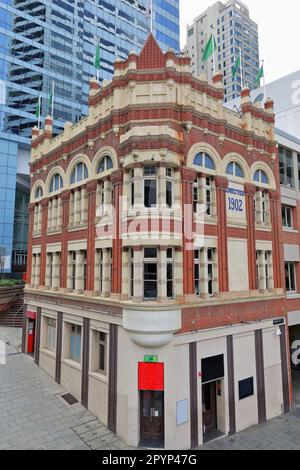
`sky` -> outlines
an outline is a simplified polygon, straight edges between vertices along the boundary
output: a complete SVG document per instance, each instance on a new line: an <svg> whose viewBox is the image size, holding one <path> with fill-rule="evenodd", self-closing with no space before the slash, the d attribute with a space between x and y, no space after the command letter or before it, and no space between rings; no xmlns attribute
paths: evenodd
<svg viewBox="0 0 300 470"><path fill-rule="evenodd" d="M300 4L299 0L286 0L282 1L266 0L244 0L250 11L251 18L258 23L259 29L260 59L265 61L265 74L267 83L287 75L300 69L300 54L298 50L299 39L300 11ZM206 10L206 8L215 3L214 0L180 0L181 20L181 47L184 47L186 43L186 25L192 23L193 19Z"/></svg>

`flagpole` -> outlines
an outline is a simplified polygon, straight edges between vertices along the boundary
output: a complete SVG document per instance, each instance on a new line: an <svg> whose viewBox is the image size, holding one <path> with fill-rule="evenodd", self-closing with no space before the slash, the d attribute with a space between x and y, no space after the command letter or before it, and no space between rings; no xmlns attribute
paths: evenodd
<svg viewBox="0 0 300 470"><path fill-rule="evenodd" d="M55 89L55 83L53 80L52 85L52 97L51 112L51 116L53 122L54 112L54 105Z"/></svg>
<svg viewBox="0 0 300 470"><path fill-rule="evenodd" d="M243 72L242 56L242 50L240 46L240 64L241 80L241 87L242 91L244 87Z"/></svg>
<svg viewBox="0 0 300 470"><path fill-rule="evenodd" d="M215 55L215 43L214 36L213 31L214 33L214 29L213 25L211 25L212 37L212 42L213 58L213 74L214 76L216 72Z"/></svg>
<svg viewBox="0 0 300 470"><path fill-rule="evenodd" d="M265 72L264 60L262 60L263 74L263 80L264 96L264 101L265 103L267 99L266 92L266 87Z"/></svg>
<svg viewBox="0 0 300 470"><path fill-rule="evenodd" d="M150 0L150 31L152 35L153 32L153 0Z"/></svg>
<svg viewBox="0 0 300 470"><path fill-rule="evenodd" d="M40 131L41 117L41 95L39 95L39 99L38 103L39 109L38 107L39 112L38 117L38 128Z"/></svg>

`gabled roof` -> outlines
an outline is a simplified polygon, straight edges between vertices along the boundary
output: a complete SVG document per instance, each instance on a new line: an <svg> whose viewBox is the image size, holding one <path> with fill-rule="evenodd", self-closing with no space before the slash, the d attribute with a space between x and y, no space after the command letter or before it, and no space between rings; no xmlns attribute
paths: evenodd
<svg viewBox="0 0 300 470"><path fill-rule="evenodd" d="M138 63L138 68L143 70L148 69L159 69L164 67L166 61L165 56L155 39L152 32L148 37L139 56Z"/></svg>

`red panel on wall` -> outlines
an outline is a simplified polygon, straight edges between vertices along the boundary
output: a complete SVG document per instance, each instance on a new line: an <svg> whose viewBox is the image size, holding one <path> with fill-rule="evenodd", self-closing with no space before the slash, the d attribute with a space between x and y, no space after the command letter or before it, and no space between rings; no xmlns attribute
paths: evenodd
<svg viewBox="0 0 300 470"><path fill-rule="evenodd" d="M139 391L164 391L164 363L139 363L138 378Z"/></svg>
<svg viewBox="0 0 300 470"><path fill-rule="evenodd" d="M26 311L26 315L25 313L26 318L34 320L36 320L36 312L30 311Z"/></svg>

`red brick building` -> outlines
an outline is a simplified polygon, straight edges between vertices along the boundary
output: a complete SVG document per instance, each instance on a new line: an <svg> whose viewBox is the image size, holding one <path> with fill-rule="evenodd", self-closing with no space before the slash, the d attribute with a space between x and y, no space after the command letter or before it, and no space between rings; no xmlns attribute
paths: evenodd
<svg viewBox="0 0 300 470"><path fill-rule="evenodd" d="M212 83L192 76L189 58L161 51L151 35L140 55L131 52L126 62L116 61L114 79L101 87L91 79L88 116L75 125L67 123L63 134L52 139L52 122L49 118L43 131L33 130L31 163L32 191L30 210L30 236L23 351L32 353L37 363L131 445L164 446L168 448L192 448L219 434L231 434L288 411L290 403L282 243L279 168L274 129L273 101L268 100L263 109L251 103L249 89L242 90L242 114L225 109L223 105L224 92L221 75L217 74Z"/></svg>

